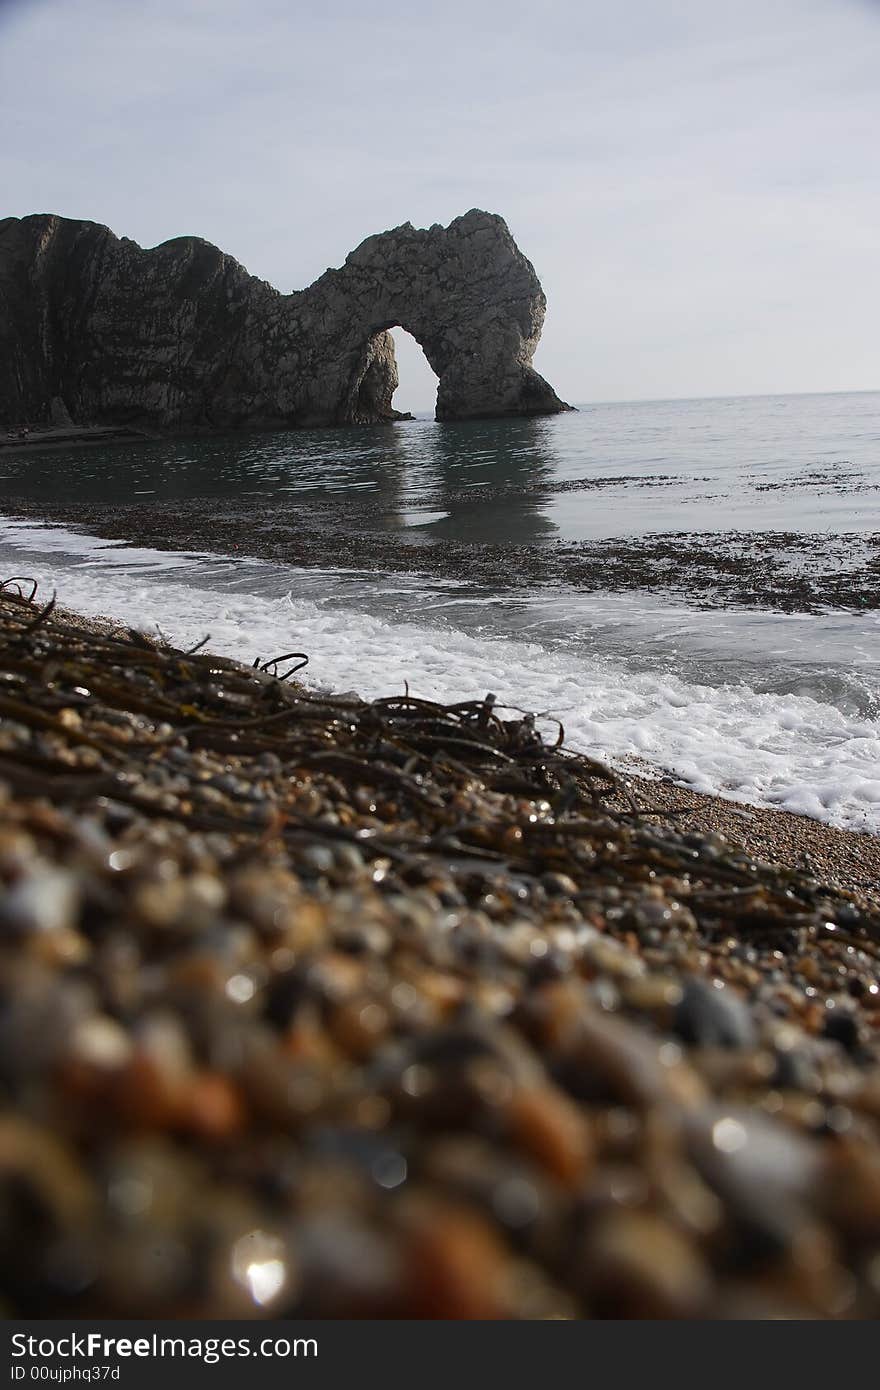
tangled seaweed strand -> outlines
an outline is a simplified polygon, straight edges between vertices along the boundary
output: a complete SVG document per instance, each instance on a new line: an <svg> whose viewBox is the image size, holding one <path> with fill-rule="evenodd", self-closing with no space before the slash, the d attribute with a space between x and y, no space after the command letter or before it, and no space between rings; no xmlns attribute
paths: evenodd
<svg viewBox="0 0 880 1390"><path fill-rule="evenodd" d="M1 1291L9 1311L30 1316L875 1317L880 1309L880 1125L878 915L871 906L795 870L759 862L718 835L687 834L654 808L637 805L614 771L566 748L561 724L545 740L542 719L483 698L444 705L405 693L371 701L308 691L292 679L307 658L297 651L245 665L117 626L69 620L25 578L0 584L0 1218L7 1252Z"/></svg>

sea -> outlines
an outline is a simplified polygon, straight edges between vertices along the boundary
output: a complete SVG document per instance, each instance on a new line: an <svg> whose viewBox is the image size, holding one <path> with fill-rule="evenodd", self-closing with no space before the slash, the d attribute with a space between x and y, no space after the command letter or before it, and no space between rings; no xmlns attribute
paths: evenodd
<svg viewBox="0 0 880 1390"><path fill-rule="evenodd" d="M30 515L0 514L0 576L33 575L42 593L86 614L110 614L186 647L210 634L209 648L248 661L294 650L309 653L305 677L314 687L377 696L403 691L446 702L494 693L501 704L537 714L550 733L561 721L568 747L745 804L783 808L854 830L880 831L880 392L592 404L554 418L446 424L422 416L393 426L151 440L70 450L0 454L0 496L32 503ZM301 518L324 519L360 538L356 562L329 549L317 561L299 565L210 543L177 552L96 534L103 529L47 520L67 503L90 503L94 512L194 502L208 520L233 505L239 515L265 508L294 534ZM799 588L782 604L772 583L730 587L732 547L740 558L754 554L771 579L797 568ZM509 558L509 571L478 563L486 547ZM576 578L580 551L593 558L589 586ZM394 566L394 543L406 542L407 567ZM596 579L596 556L608 556L607 583Z"/></svg>

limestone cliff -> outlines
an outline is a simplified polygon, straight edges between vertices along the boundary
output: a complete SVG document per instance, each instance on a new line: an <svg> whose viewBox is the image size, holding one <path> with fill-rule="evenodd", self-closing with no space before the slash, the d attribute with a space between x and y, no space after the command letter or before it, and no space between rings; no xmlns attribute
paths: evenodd
<svg viewBox="0 0 880 1390"><path fill-rule="evenodd" d="M125 424L167 431L252 424L286 426L374 423L396 417L391 401L398 379L390 328L399 324L416 338L439 379L437 419L555 413L568 408L530 365L543 325L545 299L536 275L499 216L473 210L444 227L417 230L408 224L365 240L338 269L329 270L307 289L287 296L246 272L236 261L200 238L176 238L149 251L97 224L47 215L0 220L0 426L70 417L77 424Z"/></svg>

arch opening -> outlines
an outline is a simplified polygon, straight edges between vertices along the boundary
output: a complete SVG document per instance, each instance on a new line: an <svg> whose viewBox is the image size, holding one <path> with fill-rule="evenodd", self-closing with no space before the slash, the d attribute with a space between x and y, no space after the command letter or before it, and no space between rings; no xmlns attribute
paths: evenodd
<svg viewBox="0 0 880 1390"><path fill-rule="evenodd" d="M394 343L399 383L394 393L393 402L396 411L417 416L435 415L439 378L430 365L421 346L413 335L399 326L392 326L389 330Z"/></svg>

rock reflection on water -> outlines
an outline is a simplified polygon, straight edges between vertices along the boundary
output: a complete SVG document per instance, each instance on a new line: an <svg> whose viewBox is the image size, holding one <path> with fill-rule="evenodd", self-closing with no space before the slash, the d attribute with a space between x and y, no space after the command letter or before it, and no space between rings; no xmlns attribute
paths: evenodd
<svg viewBox="0 0 880 1390"><path fill-rule="evenodd" d="M554 417L440 423L424 418L389 426L268 433L247 432L82 448L74 452L30 451L0 454L0 479L7 495L53 502L116 504L233 497L243 508L275 502L286 509L301 507L320 520L323 508L336 522L383 531L418 528L445 540L528 544L552 538L571 540L676 532L769 531L834 534L880 531L880 481L875 454L880 431L880 393L606 404ZM441 512L447 516L414 526L411 513Z"/></svg>
<svg viewBox="0 0 880 1390"><path fill-rule="evenodd" d="M438 519L428 521L424 529L438 538L481 544L490 539L497 544L533 544L559 534L557 525L545 513L560 460L554 454L552 432L545 429L543 419L517 420L515 431L499 431L498 422L481 422L441 427L428 434L421 464L425 499L443 512Z"/></svg>

